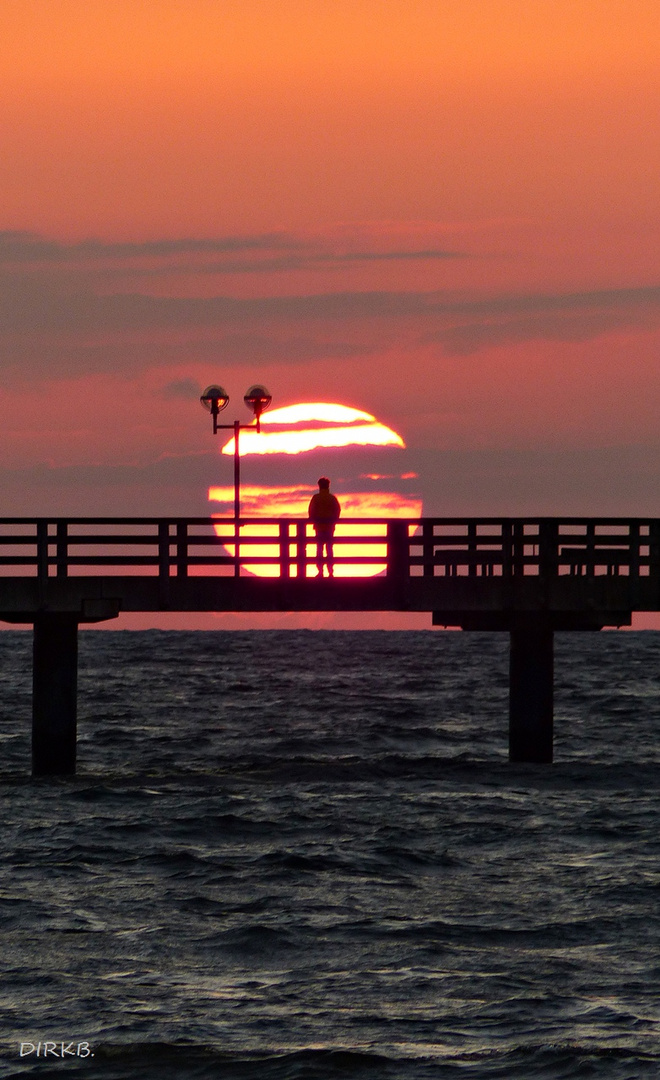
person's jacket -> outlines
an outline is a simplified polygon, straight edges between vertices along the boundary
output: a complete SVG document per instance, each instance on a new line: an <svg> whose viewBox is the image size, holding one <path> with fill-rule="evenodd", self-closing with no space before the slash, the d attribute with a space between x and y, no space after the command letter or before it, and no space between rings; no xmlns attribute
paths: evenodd
<svg viewBox="0 0 660 1080"><path fill-rule="evenodd" d="M323 489L315 494L310 501L308 515L310 520L315 524L328 525L333 524L339 519L341 510L338 499L326 489Z"/></svg>

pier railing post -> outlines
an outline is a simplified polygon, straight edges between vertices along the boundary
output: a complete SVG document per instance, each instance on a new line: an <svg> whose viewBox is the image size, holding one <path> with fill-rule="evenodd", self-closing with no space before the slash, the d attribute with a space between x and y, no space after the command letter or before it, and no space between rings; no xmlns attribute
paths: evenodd
<svg viewBox="0 0 660 1080"><path fill-rule="evenodd" d="M161 607L165 609L169 607L170 593L170 532L169 523L165 521L160 521L158 525L158 562L159 596Z"/></svg>
<svg viewBox="0 0 660 1080"><path fill-rule="evenodd" d="M236 578L240 577L240 570L241 566L240 559L240 522L237 509L235 506L234 529L234 577Z"/></svg>
<svg viewBox="0 0 660 1080"><path fill-rule="evenodd" d="M648 526L649 532L648 540L649 556L649 576L657 580L660 575L660 523L657 519L650 521Z"/></svg>
<svg viewBox="0 0 660 1080"><path fill-rule="evenodd" d="M180 579L188 576L188 524L185 522L178 522L176 528L176 559L177 575Z"/></svg>
<svg viewBox="0 0 660 1080"><path fill-rule="evenodd" d="M291 575L291 561L289 531L289 523L285 521L279 523L279 550L280 572L281 577L288 579Z"/></svg>
<svg viewBox="0 0 660 1080"><path fill-rule="evenodd" d="M56 528L56 573L59 578L66 577L68 572L68 523L65 521L58 521Z"/></svg>
<svg viewBox="0 0 660 1080"><path fill-rule="evenodd" d="M36 549L38 602L40 607L45 604L49 569L49 547L48 524L47 520L38 520L37 525Z"/></svg>
<svg viewBox="0 0 660 1080"><path fill-rule="evenodd" d="M407 522L394 520L389 522L387 526L387 578L401 583L407 578L409 566L409 549L408 526ZM432 573L434 568L431 561L430 568ZM423 572L426 573L426 566Z"/></svg>
<svg viewBox="0 0 660 1080"><path fill-rule="evenodd" d="M558 525L556 521L542 521L539 525L538 541L539 545L538 552L539 574L547 582L557 575L558 563Z"/></svg>
<svg viewBox="0 0 660 1080"><path fill-rule="evenodd" d="M539 620L536 625L512 628L510 632L510 702L509 725L509 758L511 762L553 763L553 630L547 622Z"/></svg>
<svg viewBox="0 0 660 1080"><path fill-rule="evenodd" d="M296 524L296 554L295 558L296 566L296 575L299 580L304 580L306 576L307 558L307 554L306 550L307 544L307 523L299 520Z"/></svg>
<svg viewBox="0 0 660 1080"><path fill-rule="evenodd" d="M512 540L511 544L512 564L512 572L518 577L524 576L525 572L525 540L524 523L517 521L512 524Z"/></svg>
<svg viewBox="0 0 660 1080"><path fill-rule="evenodd" d="M432 521L423 521L422 526L423 573L424 577L433 577L435 573L434 556L434 526ZM395 526L397 522L392 522L389 527Z"/></svg>
<svg viewBox="0 0 660 1080"><path fill-rule="evenodd" d="M512 576L514 563L513 554L513 527L511 521L502 521L502 573L505 578L509 578Z"/></svg>
<svg viewBox="0 0 660 1080"><path fill-rule="evenodd" d="M32 771L34 776L61 775L73 775L76 767L78 621L76 615L45 612L37 615L34 622L33 667Z"/></svg>

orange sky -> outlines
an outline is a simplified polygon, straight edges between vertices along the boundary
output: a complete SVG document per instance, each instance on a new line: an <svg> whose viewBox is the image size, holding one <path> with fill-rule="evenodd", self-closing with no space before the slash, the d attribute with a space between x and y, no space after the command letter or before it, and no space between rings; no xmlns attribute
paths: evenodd
<svg viewBox="0 0 660 1080"><path fill-rule="evenodd" d="M237 404L250 382L266 382L277 405L334 400L369 412L404 438L401 467L420 474L416 492L428 513L660 513L658 204L660 93L660 7L652 0L340 0L324 5L302 0L57 0L4 0L0 17L4 61L0 73L0 281L0 422L3 438L0 454L5 513L205 513L207 488L231 480L196 399L205 384L221 381ZM309 461L309 482L334 465L316 456ZM276 476L254 463L253 482L276 483ZM367 454L354 473L383 471ZM301 483L306 463L293 477L282 467L281 484Z"/></svg>
<svg viewBox="0 0 660 1080"><path fill-rule="evenodd" d="M535 223L637 230L656 221L659 9L651 0L522 0L336 0L325 6L302 0L165 0L140 5L131 0L5 0L3 7L2 134L5 151L3 203L6 228L27 228L61 237L150 238L283 228L316 228L339 221L414 220L474 225L495 217L534 217Z"/></svg>

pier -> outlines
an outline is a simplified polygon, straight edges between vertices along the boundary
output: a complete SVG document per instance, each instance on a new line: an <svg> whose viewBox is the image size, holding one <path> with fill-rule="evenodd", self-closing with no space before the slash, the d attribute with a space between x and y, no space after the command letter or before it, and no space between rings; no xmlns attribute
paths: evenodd
<svg viewBox="0 0 660 1080"><path fill-rule="evenodd" d="M553 755L553 632L591 630L630 625L633 611L660 611L660 519L526 518L341 519L335 534L334 578L317 577L315 537L309 522L294 519L160 518L0 518L0 621L34 626L32 768L34 776L76 773L77 637L80 624L110 620L125 612L428 611L432 625L507 632L510 637L509 758L514 762L551 763Z"/></svg>

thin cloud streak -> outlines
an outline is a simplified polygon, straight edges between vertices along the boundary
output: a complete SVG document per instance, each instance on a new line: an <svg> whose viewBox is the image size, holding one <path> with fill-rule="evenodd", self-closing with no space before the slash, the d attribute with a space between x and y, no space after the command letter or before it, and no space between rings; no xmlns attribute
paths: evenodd
<svg viewBox="0 0 660 1080"><path fill-rule="evenodd" d="M184 238L137 242L111 242L93 239L69 243L49 240L31 232L0 230L0 262L51 262L55 263L108 260L123 260L150 257L160 258L174 255L191 254L216 254L225 252L294 249L302 246L302 242L285 233L277 232L244 236L231 236L212 238Z"/></svg>
<svg viewBox="0 0 660 1080"><path fill-rule="evenodd" d="M455 301L438 292L348 291L290 296L266 296L251 298L224 296L187 298L125 293L102 296L89 292L78 292L63 296L61 290L6 278L0 308L0 329L7 331L106 331L186 328L252 320L259 322L272 319L391 319L399 317L454 318L469 316L487 319L505 314L543 312L574 312L582 308L607 312L648 307L660 313L660 286L549 295L510 295L494 299Z"/></svg>
<svg viewBox="0 0 660 1080"><path fill-rule="evenodd" d="M141 277L184 272L188 274L235 274L339 268L352 264L405 261L422 261L465 258L468 253L435 247L393 249L385 247L351 250L354 237L298 237L285 233L272 233L250 236L230 236L204 239L190 238L114 243L97 240L89 240L66 244L25 232L0 231L0 265L28 267L33 264L93 268L102 276L104 263L124 276ZM191 261L191 257L233 255L239 253L247 257L240 259L202 260Z"/></svg>
<svg viewBox="0 0 660 1080"><path fill-rule="evenodd" d="M459 251L425 249L408 251L363 251L339 253L311 253L304 255L295 254L256 261L228 261L205 264L195 268L195 273L231 274L321 270L344 269L351 264L405 261L430 261L467 258L466 254Z"/></svg>

